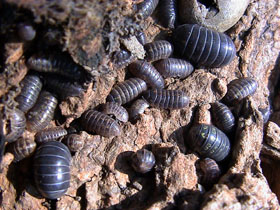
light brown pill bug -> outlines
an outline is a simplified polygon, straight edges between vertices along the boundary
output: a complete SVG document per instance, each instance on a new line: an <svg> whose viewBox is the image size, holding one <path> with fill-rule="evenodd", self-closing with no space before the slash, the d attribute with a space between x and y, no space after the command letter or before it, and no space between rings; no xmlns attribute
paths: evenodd
<svg viewBox="0 0 280 210"><path fill-rule="evenodd" d="M158 71L163 77L164 78L174 77L179 78L185 78L191 74L193 72L194 68L191 63L181 59L171 58L167 58L169 59L164 59L159 61L154 64L155 67Z"/></svg>
<svg viewBox="0 0 280 210"><path fill-rule="evenodd" d="M20 94L15 99L18 103L18 108L25 113L33 107L36 102L40 92L42 88L42 83L39 77L35 75L28 75L21 81L20 86L21 86L21 90Z"/></svg>
<svg viewBox="0 0 280 210"><path fill-rule="evenodd" d="M36 133L35 137L35 141L38 143L44 143L46 142L55 140L63 136L67 135L67 130L61 127L52 127L40 131Z"/></svg>
<svg viewBox="0 0 280 210"><path fill-rule="evenodd" d="M199 163L201 169L203 173L202 180L201 180L203 184L209 187L214 184L217 183L221 175L221 171L218 164L217 164L215 160L208 158L204 158L206 159L202 159Z"/></svg>
<svg viewBox="0 0 280 210"><path fill-rule="evenodd" d="M97 134L105 137L118 136L121 134L121 129L117 122L113 119L105 114L102 113L94 110L86 110L88 111L84 112L81 118L81 123L84 129L89 132L94 132Z"/></svg>
<svg viewBox="0 0 280 210"><path fill-rule="evenodd" d="M24 41L30 41L34 39L36 35L36 31L32 25L28 23L19 23L17 26L17 32L19 37Z"/></svg>
<svg viewBox="0 0 280 210"><path fill-rule="evenodd" d="M82 149L84 145L84 141L80 135L76 134L69 134L71 135L67 135L65 139L63 141L67 146L71 152L76 152Z"/></svg>
<svg viewBox="0 0 280 210"><path fill-rule="evenodd" d="M102 112L105 114L109 115L111 114L115 116L118 120L123 122L127 122L129 117L127 110L123 107L117 103L113 102L107 102L102 106L103 110Z"/></svg>
<svg viewBox="0 0 280 210"><path fill-rule="evenodd" d="M152 152L146 149L142 149L132 154L131 159L131 164L134 170L139 173L146 173L150 171L151 171L155 164L155 157Z"/></svg>
<svg viewBox="0 0 280 210"><path fill-rule="evenodd" d="M138 120L136 119L140 116L139 115L144 113L145 109L149 107L149 105L146 100L142 99L137 99L132 105L129 110L129 116L131 120Z"/></svg>
<svg viewBox="0 0 280 210"><path fill-rule="evenodd" d="M165 40L160 40L145 44L144 46L145 52L146 50L146 55L145 59L150 62L156 61L161 59L165 59L169 57L173 52L173 48L172 44Z"/></svg>
<svg viewBox="0 0 280 210"><path fill-rule="evenodd" d="M36 103L33 107L27 114L27 129L30 131L36 132L45 128L50 122L53 119L55 110L56 107L58 102L56 98L50 93L46 91L42 91L40 94Z"/></svg>
<svg viewBox="0 0 280 210"><path fill-rule="evenodd" d="M126 103L134 99L135 98L144 91L147 90L147 86L145 81L141 79L137 78L131 78L114 86L107 98L107 102L115 102L121 104L121 105Z"/></svg>
<svg viewBox="0 0 280 210"><path fill-rule="evenodd" d="M152 106L157 108L168 109L180 109L186 107L189 103L189 99L185 92L181 90L175 90L157 89L151 89L153 90L148 90L143 93L143 96L146 101Z"/></svg>
<svg viewBox="0 0 280 210"><path fill-rule="evenodd" d="M112 59L114 63L115 64L120 67L124 66L128 64L132 61L132 57L131 53L125 50L122 50L114 52Z"/></svg>
<svg viewBox="0 0 280 210"><path fill-rule="evenodd" d="M36 144L34 141L34 140L26 138L19 138L18 140L9 145L9 147L8 151L10 151L14 156L14 162L17 162L32 155L36 148Z"/></svg>
<svg viewBox="0 0 280 210"><path fill-rule="evenodd" d="M159 0L144 0L144 1L138 4L137 5L137 13L135 15L136 20L144 20L150 16L151 16L151 15L157 6L159 2Z"/></svg>
<svg viewBox="0 0 280 210"><path fill-rule="evenodd" d="M160 74L154 67L154 66L147 62L143 60L139 60L134 62L129 65L129 69L132 74L137 77L144 80L148 85L154 88L164 88L164 80L162 76Z"/></svg>
<svg viewBox="0 0 280 210"><path fill-rule="evenodd" d="M137 31L135 35L140 44L145 45L147 43L147 39L145 33L142 31L138 31L138 33Z"/></svg>

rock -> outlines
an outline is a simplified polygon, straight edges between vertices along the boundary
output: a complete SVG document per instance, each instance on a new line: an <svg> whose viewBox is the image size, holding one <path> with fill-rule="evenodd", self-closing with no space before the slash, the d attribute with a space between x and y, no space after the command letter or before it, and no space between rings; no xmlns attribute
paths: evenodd
<svg viewBox="0 0 280 210"><path fill-rule="evenodd" d="M266 129L266 134L265 139L267 144L279 150L280 150L280 129L278 125L272 122L269 122Z"/></svg>

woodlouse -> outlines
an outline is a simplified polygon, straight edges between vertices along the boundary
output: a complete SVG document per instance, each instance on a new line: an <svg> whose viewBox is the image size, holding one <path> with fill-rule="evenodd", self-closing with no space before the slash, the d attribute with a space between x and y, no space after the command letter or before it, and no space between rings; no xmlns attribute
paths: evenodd
<svg viewBox="0 0 280 210"><path fill-rule="evenodd" d="M67 146L71 152L75 152L81 150L83 148L84 144L84 142L81 136L77 134L71 134L67 136L66 137L64 141Z"/></svg>
<svg viewBox="0 0 280 210"><path fill-rule="evenodd" d="M27 23L19 23L17 26L17 32L19 37L24 41L30 41L34 39L36 35L36 31L32 25Z"/></svg>
<svg viewBox="0 0 280 210"><path fill-rule="evenodd" d="M50 93L46 91L42 91L40 94L36 103L33 107L27 114L27 129L30 131L34 131L36 132L45 128L50 122L53 118L55 110L56 107L58 102L56 98Z"/></svg>
<svg viewBox="0 0 280 210"><path fill-rule="evenodd" d="M153 12L157 6L159 2L159 0L144 0L144 1L138 4L137 5L137 13L135 17L136 17L136 19L140 20L144 20L150 16Z"/></svg>
<svg viewBox="0 0 280 210"><path fill-rule="evenodd" d="M114 86L107 98L107 102L115 102L120 104L124 104L132 100L138 96L141 93L146 90L147 90L147 87L146 82L141 79L137 78L131 78Z"/></svg>
<svg viewBox="0 0 280 210"><path fill-rule="evenodd" d="M185 93L181 90L175 90L157 89L151 89L153 90L148 90L143 93L143 96L151 106L159 108L168 109L178 109L183 108L187 106L189 102L189 99Z"/></svg>
<svg viewBox="0 0 280 210"><path fill-rule="evenodd" d="M161 16L159 17L162 19L160 19L164 27L165 27L173 29L175 26L175 24L177 16L177 0L161 0L160 5Z"/></svg>
<svg viewBox="0 0 280 210"><path fill-rule="evenodd" d="M134 102L133 103L129 110L129 116L132 120L136 120L139 115L139 114L143 114L145 110L145 109L149 107L149 105L146 100L140 99L139 99Z"/></svg>
<svg viewBox="0 0 280 210"><path fill-rule="evenodd" d="M131 159L131 164L133 168L136 172L142 173L146 173L150 171L151 171L155 164L155 158L152 152L148 150L144 149L141 149L132 154Z"/></svg>
<svg viewBox="0 0 280 210"><path fill-rule="evenodd" d="M146 36L144 32L142 31L138 31L135 35L140 44L145 45L147 42Z"/></svg>
<svg viewBox="0 0 280 210"><path fill-rule="evenodd" d="M236 53L236 50L234 44L230 38L225 34L217 32L195 24L185 24L176 28L173 34L173 41L175 52L180 56L185 59L190 61L194 64L201 66L214 67L220 67L229 64L233 59Z"/></svg>
<svg viewBox="0 0 280 210"><path fill-rule="evenodd" d="M111 114L115 116L118 120L123 122L127 122L129 117L128 114L128 113L125 108L118 104L119 103L111 102L107 102L107 103L103 105L103 111L102 111L103 113L109 115L107 114Z"/></svg>
<svg viewBox="0 0 280 210"><path fill-rule="evenodd" d="M169 57L173 52L173 48L172 44L165 40L160 40L145 44L144 46L145 52L146 50L146 55L145 59L150 62L156 61L161 59L165 59Z"/></svg>
<svg viewBox="0 0 280 210"><path fill-rule="evenodd" d="M163 78L157 70L149 63L143 60L139 60L134 62L129 65L129 69L132 74L137 77L144 80L147 84L154 88L164 88L164 80Z"/></svg>
<svg viewBox="0 0 280 210"><path fill-rule="evenodd" d="M70 170L70 166L71 156L70 152L66 146L60 142L54 141L50 141L52 142L47 142L41 145L36 151L34 158L34 163L33 167L34 173L35 183L39 192L40 192L43 197L51 199L56 199L60 197L65 194L67 190L70 185L70 176L71 178Z"/></svg>
<svg viewBox="0 0 280 210"><path fill-rule="evenodd" d="M88 110L82 115L82 119L81 121L82 125L86 131L91 132L95 132L99 135L106 137L116 136L120 135L121 131L121 129L117 122L115 120L108 116L100 112L93 110Z"/></svg>
<svg viewBox="0 0 280 210"><path fill-rule="evenodd" d="M262 114L264 123L267 123L269 119L272 112L272 110L270 106L269 106L265 108L259 108L259 110Z"/></svg>
<svg viewBox="0 0 280 210"><path fill-rule="evenodd" d="M187 142L192 149L197 152L201 155L205 157L208 157L215 160L216 161L221 161L227 157L230 151L230 143L228 137L220 130L214 126L212 125L203 124L199 124L194 126L190 129L188 137Z"/></svg>
<svg viewBox="0 0 280 210"><path fill-rule="evenodd" d="M10 145L10 151L14 156L14 162L17 162L25 158L30 156L35 150L36 148L36 144L32 139L26 138L19 138L18 140L14 142Z"/></svg>
<svg viewBox="0 0 280 210"><path fill-rule="evenodd" d="M121 50L116 52L113 54L113 60L114 64L115 64L120 67L124 66L125 65L130 63L132 59L132 57L131 53L125 50Z"/></svg>
<svg viewBox="0 0 280 210"><path fill-rule="evenodd" d="M36 133L35 137L35 141L38 143L42 143L50 141L55 140L63 136L67 135L67 131L64 128L60 127L52 127L40 131Z"/></svg>
<svg viewBox="0 0 280 210"><path fill-rule="evenodd" d="M33 107L36 102L42 87L42 83L39 77L35 75L28 75L21 81L20 86L21 86L21 90L20 94L15 99L18 103L18 108L25 113Z"/></svg>
<svg viewBox="0 0 280 210"><path fill-rule="evenodd" d="M172 58L167 58L169 59L164 59L157 62L156 62L154 66L163 77L164 78L172 77L185 78L191 74L193 72L194 68L190 63L184 60L180 59Z"/></svg>
<svg viewBox="0 0 280 210"><path fill-rule="evenodd" d="M205 158L200 161L200 167L203 173L202 179L202 183L207 186L210 186L218 182L218 180L221 174L221 171L218 164L214 160L209 158Z"/></svg>

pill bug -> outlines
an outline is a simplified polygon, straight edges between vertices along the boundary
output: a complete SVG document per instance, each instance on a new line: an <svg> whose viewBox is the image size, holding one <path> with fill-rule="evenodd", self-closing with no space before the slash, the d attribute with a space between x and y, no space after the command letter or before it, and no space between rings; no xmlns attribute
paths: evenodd
<svg viewBox="0 0 280 210"><path fill-rule="evenodd" d="M138 33L137 31L135 35L140 44L145 45L147 43L147 39L145 33L142 31L138 31Z"/></svg>
<svg viewBox="0 0 280 210"><path fill-rule="evenodd" d="M121 104L121 105L126 103L134 99L135 98L144 91L148 89L147 88L146 82L141 79L137 78L131 78L114 86L107 98L107 102L115 102Z"/></svg>
<svg viewBox="0 0 280 210"><path fill-rule="evenodd" d="M109 115L107 114L111 114L115 116L118 120L123 122L127 122L129 117L128 114L128 113L125 108L118 104L119 103L112 102L108 102L103 105L103 111L102 111L103 113Z"/></svg>
<svg viewBox="0 0 280 210"><path fill-rule="evenodd" d="M190 63L184 60L180 59L172 58L167 58L169 59L164 59L159 61L154 64L155 67L158 71L163 77L164 78L172 77L185 78L191 74L193 72L194 68Z"/></svg>
<svg viewBox="0 0 280 210"><path fill-rule="evenodd" d="M53 128L48 128L40 131L36 133L35 137L35 141L38 143L42 143L50 141L55 140L63 136L67 135L67 131L64 128L60 127L51 127Z"/></svg>
<svg viewBox="0 0 280 210"><path fill-rule="evenodd" d="M197 152L204 157L208 157L215 160L216 161L221 161L227 157L230 151L230 143L228 137L220 130L214 126L212 125L203 124L199 124L194 126L190 129L189 134L187 140L188 145L195 151Z"/></svg>
<svg viewBox="0 0 280 210"><path fill-rule="evenodd" d="M132 57L131 53L125 50L122 50L114 52L112 59L114 63L115 64L120 67L125 66L125 65L130 63L132 59Z"/></svg>
<svg viewBox="0 0 280 210"><path fill-rule="evenodd" d="M163 25L165 27L173 29L175 26L175 24L177 16L177 0L161 0L160 5L160 10L161 14L160 17L161 22Z"/></svg>
<svg viewBox="0 0 280 210"><path fill-rule="evenodd" d="M265 108L259 108L259 110L262 114L264 123L267 123L269 119L272 112L272 110L270 106L269 106Z"/></svg>
<svg viewBox="0 0 280 210"><path fill-rule="evenodd" d="M19 23L17 26L17 32L19 37L24 41L30 41L34 39L36 35L36 31L32 25L27 23Z"/></svg>
<svg viewBox="0 0 280 210"><path fill-rule="evenodd" d="M9 150L14 156L14 162L17 162L23 159L32 155L36 148L36 144L32 139L26 138L19 138L18 140L14 142L9 145Z"/></svg>
<svg viewBox="0 0 280 210"><path fill-rule="evenodd" d="M95 132L99 135L106 137L117 136L121 134L121 129L117 122L115 120L108 116L100 112L93 110L88 110L82 115L81 120L82 118L81 123L85 130L89 132Z"/></svg>
<svg viewBox="0 0 280 210"><path fill-rule="evenodd" d="M224 104L219 102L214 102L216 103L211 104L211 110L215 125L221 130L227 133L227 132L231 132L233 129L235 124L235 120L234 116L229 108Z"/></svg>
<svg viewBox="0 0 280 210"><path fill-rule="evenodd" d="M150 16L151 16L153 12L157 6L159 2L159 0L144 0L144 1L138 4L137 5L137 12L135 16L136 18L136 20L144 20Z"/></svg>
<svg viewBox="0 0 280 210"><path fill-rule="evenodd" d="M202 159L199 163L201 169L203 173L202 179L202 183L207 186L210 186L218 182L218 180L221 174L221 171L218 164L217 164L215 160L208 158L204 158L206 159Z"/></svg>
<svg viewBox="0 0 280 210"><path fill-rule="evenodd" d="M81 150L83 148L84 144L84 142L81 136L77 134L69 134L71 135L67 135L64 141L67 146L71 152L75 152Z"/></svg>
<svg viewBox="0 0 280 210"><path fill-rule="evenodd" d="M173 48L172 44L165 40L160 40L145 44L144 46L145 52L146 50L146 55L145 59L150 62L156 61L161 59L165 59L169 57L173 52Z"/></svg>
<svg viewBox="0 0 280 210"><path fill-rule="evenodd" d="M18 102L18 108L25 113L33 107L36 102L42 87L42 83L39 77L35 75L28 75L21 81L20 86L22 87L21 90L20 94L17 96L15 100Z"/></svg>
<svg viewBox="0 0 280 210"><path fill-rule="evenodd" d="M144 113L145 109L149 107L149 105L146 100L142 99L139 99L134 102L133 103L129 110L129 115L130 119L135 120L136 120L139 115Z"/></svg>
<svg viewBox="0 0 280 210"><path fill-rule="evenodd" d="M235 101L239 101L244 98L250 95L253 95L255 92L258 86L258 85L257 81L252 78L246 77L248 78L242 78L233 80L228 84L227 88L227 92L223 100L227 103L231 104L231 103Z"/></svg>
<svg viewBox="0 0 280 210"><path fill-rule="evenodd" d="M133 168L136 172L142 173L146 173L150 171L151 171L155 164L155 158L152 152L145 149L141 149L132 154L131 159L131 164Z"/></svg>
<svg viewBox="0 0 280 210"><path fill-rule="evenodd" d="M187 106L189 102L189 99L185 93L181 90L175 90L157 89L151 89L153 90L148 90L143 93L143 96L151 106L159 108L168 109L178 109L183 108Z"/></svg>
<svg viewBox="0 0 280 210"><path fill-rule="evenodd" d="M129 69L132 74L137 77L144 80L147 84L154 88L164 88L164 80L163 78L157 70L149 63L143 60L139 60L134 62L129 65Z"/></svg>
<svg viewBox="0 0 280 210"><path fill-rule="evenodd" d="M30 131L34 131L36 132L45 128L50 122L53 118L55 110L56 107L58 102L56 98L50 93L46 91L42 91L40 94L36 103L33 107L27 114L27 129Z"/></svg>
<svg viewBox="0 0 280 210"><path fill-rule="evenodd" d="M43 197L50 199L56 199L60 197L65 194L67 190L70 185L70 176L71 178L70 170L70 166L71 156L70 152L66 146L62 143L57 141L51 141L43 144L36 150L34 158L33 167L35 183L38 190Z"/></svg>
<svg viewBox="0 0 280 210"><path fill-rule="evenodd" d="M236 50L234 44L230 38L226 35L222 33L217 32L195 24L185 24L176 28L173 33L173 41L175 52L180 56L185 59L190 61L194 64L199 66L214 67L220 67L229 64L233 59L236 53Z"/></svg>

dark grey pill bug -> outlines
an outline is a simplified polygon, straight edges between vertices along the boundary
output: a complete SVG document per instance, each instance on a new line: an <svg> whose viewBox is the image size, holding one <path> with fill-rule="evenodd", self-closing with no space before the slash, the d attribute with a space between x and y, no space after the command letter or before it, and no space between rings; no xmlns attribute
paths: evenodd
<svg viewBox="0 0 280 210"><path fill-rule="evenodd" d="M94 110L86 110L88 111L84 112L81 118L81 123L84 129L89 132L94 132L99 135L106 137L119 136L121 133L121 129L117 122L113 119L105 114L102 113Z"/></svg>
<svg viewBox="0 0 280 210"><path fill-rule="evenodd" d="M232 80L227 86L227 92L224 98L223 99L225 102L230 104L234 102L235 101L239 101L246 97L250 95L253 95L257 89L258 85L258 83L255 79L247 77L248 78L243 78Z"/></svg>
<svg viewBox="0 0 280 210"><path fill-rule="evenodd" d="M141 149L132 154L131 159L131 164L134 170L139 173L146 173L150 171L151 171L155 164L155 157L152 152L146 149Z"/></svg>
<svg viewBox="0 0 280 210"><path fill-rule="evenodd" d="M189 103L189 99L185 92L181 90L175 90L157 89L151 89L153 90L148 90L143 93L143 96L146 101L152 106L157 108L168 109L180 109L186 107Z"/></svg>
<svg viewBox="0 0 280 210"><path fill-rule="evenodd" d="M140 116L139 115L144 113L145 109L149 107L149 105L147 101L143 99L136 99L138 100L134 101L129 110L129 116L131 120L138 120L136 119Z"/></svg>
<svg viewBox="0 0 280 210"><path fill-rule="evenodd" d="M21 88L21 92L20 93L15 99L18 103L18 108L25 113L33 107L36 102L40 92L42 88L42 83L40 79L37 75L27 75L20 83Z"/></svg>
<svg viewBox="0 0 280 210"><path fill-rule="evenodd" d="M84 141L80 135L76 134L71 134L66 136L63 142L65 143L71 152L76 152L82 149L84 145Z"/></svg>
<svg viewBox="0 0 280 210"><path fill-rule="evenodd" d="M155 67L158 71L163 77L164 78L174 77L177 78L185 78L191 74L194 70L194 67L188 62L184 60L180 59L172 58L167 58L169 59L164 59L159 61L154 64Z"/></svg>
<svg viewBox="0 0 280 210"><path fill-rule="evenodd" d="M153 65L144 60L137 60L129 65L129 69L132 74L137 77L144 80L148 85L154 88L164 88L164 80L162 76L160 74L154 67Z"/></svg>
<svg viewBox="0 0 280 210"><path fill-rule="evenodd" d="M144 91L147 90L147 85L145 81L141 79L137 78L131 78L127 80L126 80L123 82L119 83L113 87L113 88L110 93L107 97L107 102L115 102L121 104L121 105L126 103L134 99L135 98Z"/></svg>
<svg viewBox="0 0 280 210"><path fill-rule="evenodd" d="M175 53L182 58L187 60L198 66L215 67L219 67L224 66L228 64L232 61L235 56L236 52L235 46L231 39L225 34L211 30L196 24L185 24L176 28L173 33L173 41Z"/></svg>
<svg viewBox="0 0 280 210"><path fill-rule="evenodd" d="M114 115L118 121L127 122L129 117L127 110L123 107L117 103L113 102L106 102L102 107L102 112L105 114L110 115Z"/></svg>
<svg viewBox="0 0 280 210"><path fill-rule="evenodd" d="M202 156L204 157L208 157L215 160L216 161L221 161L225 159L229 154L230 150L230 142L227 136L220 130L214 126L212 125L203 124L199 124L192 127L189 132L186 142L191 148L193 150L197 152Z"/></svg>
<svg viewBox="0 0 280 210"><path fill-rule="evenodd" d="M135 33L135 35L140 44L145 45L147 43L147 39L145 33L143 31L139 31Z"/></svg>
<svg viewBox="0 0 280 210"><path fill-rule="evenodd" d="M201 180L204 185L210 186L218 182L219 179L221 175L221 171L219 166L216 162L216 161L210 158L204 158L206 159L202 159L199 163L201 169L203 173L202 180Z"/></svg>
<svg viewBox="0 0 280 210"><path fill-rule="evenodd" d="M121 51L117 51L113 53L113 55L112 59L113 63L117 65L119 67L125 66L126 65L130 63L131 63L132 59L132 57L131 53L125 50L119 50Z"/></svg>
<svg viewBox="0 0 280 210"><path fill-rule="evenodd" d="M67 130L61 127L52 127L40 131L36 133L35 137L35 141L38 143L45 143L45 142L57 140L57 139L66 135L67 135Z"/></svg>
<svg viewBox="0 0 280 210"><path fill-rule="evenodd" d="M14 162L17 162L32 155L36 148L36 144L34 141L34 140L27 138L19 138L18 140L14 142L9 145L9 150L14 156Z"/></svg>
<svg viewBox="0 0 280 210"><path fill-rule="evenodd" d="M175 26L176 21L177 17L177 0L161 0L160 3L160 19L163 26L169 28L173 29Z"/></svg>
<svg viewBox="0 0 280 210"><path fill-rule="evenodd" d="M146 50L146 55L145 59L150 62L156 61L161 59L165 59L169 57L173 52L173 47L171 43L165 40L157 40L159 41L154 41L150 43L145 44L144 46L145 52Z"/></svg>
<svg viewBox="0 0 280 210"><path fill-rule="evenodd" d="M71 176L70 169L71 155L69 150L63 143L56 141L51 141L43 144L37 149L34 156L33 167L35 183L38 190L43 197L50 199L55 199L59 198L65 194L70 185L70 180Z"/></svg>
<svg viewBox="0 0 280 210"><path fill-rule="evenodd" d="M135 14L136 20L144 20L150 16L151 16L157 6L159 2L159 0L144 0L144 1L136 5L137 7L137 13Z"/></svg>
<svg viewBox="0 0 280 210"><path fill-rule="evenodd" d="M229 108L225 104L218 102L214 102L216 103L211 104L211 112L214 120L214 124L221 130L227 133L232 131L235 125L235 119L233 114Z"/></svg>
<svg viewBox="0 0 280 210"><path fill-rule="evenodd" d="M34 39L36 35L36 31L32 25L28 23L19 23L17 26L17 32L20 39L24 41L30 41Z"/></svg>

